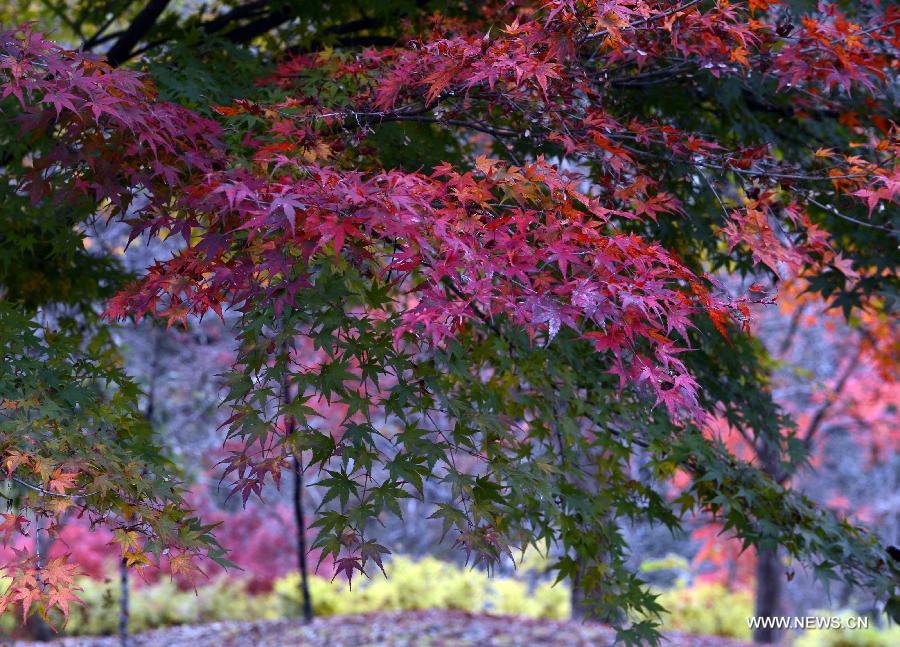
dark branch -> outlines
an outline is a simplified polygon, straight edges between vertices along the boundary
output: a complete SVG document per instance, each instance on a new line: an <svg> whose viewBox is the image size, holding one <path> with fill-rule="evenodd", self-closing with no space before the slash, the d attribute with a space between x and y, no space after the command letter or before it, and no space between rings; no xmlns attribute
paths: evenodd
<svg viewBox="0 0 900 647"><path fill-rule="evenodd" d="M236 28L224 34L224 38L229 41L238 44L243 44L251 41L255 38L264 34L280 26L295 17L295 11L285 6L284 6L256 20Z"/></svg>
<svg viewBox="0 0 900 647"><path fill-rule="evenodd" d="M267 0L258 0L258 1L237 7L226 13L200 25L204 31L209 34L220 32L225 29L234 22L245 19L254 18L263 13L268 4Z"/></svg>
<svg viewBox="0 0 900 647"><path fill-rule="evenodd" d="M130 57L133 49L152 28L159 17L169 4L169 0L150 0L137 15L129 26L122 34L106 54L109 64L115 66L120 65Z"/></svg>
<svg viewBox="0 0 900 647"><path fill-rule="evenodd" d="M808 446L812 441L814 436L821 427L826 415L830 410L836 400L836 396L842 392L852 374L856 369L862 356L863 350L861 346L849 362L840 376L833 390L834 397L828 399L816 412L809 425L803 438L803 442Z"/></svg>

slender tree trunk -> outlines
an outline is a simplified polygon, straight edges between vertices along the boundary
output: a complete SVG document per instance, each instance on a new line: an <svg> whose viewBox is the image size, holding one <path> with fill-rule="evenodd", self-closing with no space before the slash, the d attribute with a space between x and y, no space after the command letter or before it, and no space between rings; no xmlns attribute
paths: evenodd
<svg viewBox="0 0 900 647"><path fill-rule="evenodd" d="M784 569L780 560L778 549L758 549L757 554L756 575L755 614L756 618L769 617L781 615L782 607L782 580ZM760 463L766 473L773 478L778 479L779 461L778 449L765 442L759 451ZM753 637L754 643L769 644L780 642L781 631L773 627L758 626L754 630Z"/></svg>
<svg viewBox="0 0 900 647"><path fill-rule="evenodd" d="M606 621L597 611L595 607L591 604L592 596L596 593L593 591L586 591L582 585L584 573L584 568L580 567L574 576L572 582L571 595L570 599L571 603L571 616L573 620L600 622Z"/></svg>
<svg viewBox="0 0 900 647"><path fill-rule="evenodd" d="M758 550L757 556L756 577L756 599L755 614L757 618L770 617L781 615L782 577L783 570L778 550ZM753 640L757 643L769 644L778 642L780 638L780 630L773 627L758 626L754 631Z"/></svg>
<svg viewBox="0 0 900 647"><path fill-rule="evenodd" d="M294 485L293 494L293 502L296 531L297 554L302 616L305 623L310 623L314 617L308 583L307 552L305 533L307 527L303 505L303 473L300 450L295 450L293 456ZM290 362L290 346L286 341L282 347L285 365L281 388L281 397L286 408L292 401L288 376L288 369ZM293 416L288 415L286 421L286 437L292 436L296 429L296 422Z"/></svg>
<svg viewBox="0 0 900 647"><path fill-rule="evenodd" d="M294 454L294 508L297 538L297 547L298 569L300 577L300 588L302 607L302 613L305 623L312 622L313 613L308 583L307 556L307 551L305 534L306 526L303 505L303 473L299 455Z"/></svg>
<svg viewBox="0 0 900 647"><path fill-rule="evenodd" d="M130 647L130 642L129 629L130 607L129 575L126 558L122 558L120 562L120 600L118 630L121 647Z"/></svg>
<svg viewBox="0 0 900 647"><path fill-rule="evenodd" d="M575 574L572 580L570 601L571 605L571 618L574 620L585 620L585 613L583 591L581 587L581 574L580 569Z"/></svg>
<svg viewBox="0 0 900 647"><path fill-rule="evenodd" d="M603 541L599 544L594 554L583 555L574 555L579 565L573 577L571 595L572 619L613 624L623 619L617 613L601 603L604 584L585 587L586 576L590 583L589 569L599 566L604 566L610 562L611 554L605 536ZM579 486L587 488L595 488L597 483L603 482L610 477L602 468L602 455L587 455L586 460L592 463L595 469L589 471L595 475L595 479L580 481ZM608 511L604 515L605 521L611 525L615 523L612 513ZM559 446L563 447L562 439L558 438Z"/></svg>

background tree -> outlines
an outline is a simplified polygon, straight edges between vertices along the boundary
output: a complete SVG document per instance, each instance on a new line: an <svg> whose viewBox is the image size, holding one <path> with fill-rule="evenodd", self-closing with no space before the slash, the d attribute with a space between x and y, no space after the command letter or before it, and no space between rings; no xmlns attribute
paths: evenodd
<svg viewBox="0 0 900 647"><path fill-rule="evenodd" d="M781 290L778 309L766 308L756 323L755 330L772 362L772 395L797 423L783 428L784 437L797 440L804 449L805 462L782 463L774 477L807 493L819 503L862 519L876 520L888 542L896 535L895 521L887 511L891 509L890 496L887 501L880 485L895 468L897 412L897 367L893 325L875 303L859 318L854 318L848 326L839 313L796 283L786 283ZM717 526L700 528L705 543L700 558L716 565L718 576L734 585L738 571L749 577L755 568L757 608L769 606L768 615L783 615L785 609L799 606L795 596L786 591L797 572L772 553L766 555L740 554L740 546L719 535ZM752 437L741 429L717 423L707 430L740 457L761 464L765 456ZM763 627L755 635L759 642L772 642L779 632ZM841 589L838 602L843 608L852 601L852 588ZM846 473L854 482L869 481L860 475L872 471L874 480L855 488L844 481ZM858 599L856 604L864 608L868 602Z"/></svg>

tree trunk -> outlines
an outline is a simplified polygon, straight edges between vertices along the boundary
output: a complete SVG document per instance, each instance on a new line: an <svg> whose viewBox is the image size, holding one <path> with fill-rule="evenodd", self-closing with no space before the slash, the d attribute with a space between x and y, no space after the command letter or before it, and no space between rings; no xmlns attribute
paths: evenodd
<svg viewBox="0 0 900 647"><path fill-rule="evenodd" d="M582 620L586 619L583 591L581 587L581 573L579 569L573 578L571 586L571 594L570 598L571 606L571 618L577 620Z"/></svg>
<svg viewBox="0 0 900 647"><path fill-rule="evenodd" d="M600 598L601 592L598 588L587 589L583 586L585 573L585 567L582 561L573 579L571 593L571 615L572 619L610 624L615 624L625 621L624 616L615 610L600 608L598 602Z"/></svg>
<svg viewBox="0 0 900 647"><path fill-rule="evenodd" d="M306 527L303 503L303 474L300 450L295 450L293 456L294 485L293 492L293 503L295 520L298 568L302 617L306 623L310 623L313 617L313 613L308 583L307 554L306 539L305 535ZM286 341L282 347L285 365L285 372L282 378L281 393L283 404L287 408L292 402L288 377L288 367L290 363L290 346ZM286 434L289 438L296 432L296 422L293 416L288 415L286 421Z"/></svg>
<svg viewBox="0 0 900 647"><path fill-rule="evenodd" d="M302 615L306 623L312 622L313 612L308 584L307 553L305 533L306 527L303 505L303 473L299 455L295 454L294 459L294 507L297 538L297 548L298 568L300 579L300 588L302 607Z"/></svg>
<svg viewBox="0 0 900 647"><path fill-rule="evenodd" d="M782 579L784 571L777 547L772 549L757 549L755 611L756 618L766 618L780 615L782 608ZM758 453L763 471L774 479L781 481L778 474L780 467L778 449L768 442L764 442ZM757 626L754 630L753 637L754 643L771 644L779 642L781 635L780 630L770 626Z"/></svg>
<svg viewBox="0 0 900 647"><path fill-rule="evenodd" d="M35 613L29 616L25 624L25 630L29 638L34 641L43 642L52 640L55 636L53 631L45 620Z"/></svg>
<svg viewBox="0 0 900 647"><path fill-rule="evenodd" d="M126 558L122 558L120 562L120 600L118 630L121 647L129 647L130 643L129 630L130 606L129 577Z"/></svg>
<svg viewBox="0 0 900 647"><path fill-rule="evenodd" d="M778 551L766 549L757 552L756 578L756 596L755 617L764 618L781 615L782 574L783 570ZM771 644L780 641L780 630L770 627L759 626L754 630L753 639L755 643Z"/></svg>

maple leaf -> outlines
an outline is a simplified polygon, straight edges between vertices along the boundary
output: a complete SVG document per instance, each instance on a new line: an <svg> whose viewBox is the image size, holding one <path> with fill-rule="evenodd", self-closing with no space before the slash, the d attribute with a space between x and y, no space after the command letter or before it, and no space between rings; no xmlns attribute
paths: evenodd
<svg viewBox="0 0 900 647"><path fill-rule="evenodd" d="M77 564L69 563L70 554L64 554L49 560L43 567L41 571L44 581L48 584L55 587L75 586L75 576L78 570Z"/></svg>
<svg viewBox="0 0 900 647"><path fill-rule="evenodd" d="M8 450L4 459L4 464L7 470L8 475L12 475L20 464L29 465L32 460L31 455L27 452L23 452L16 450Z"/></svg>
<svg viewBox="0 0 900 647"><path fill-rule="evenodd" d="M133 550L126 551L122 554L127 567L132 567L136 565L139 567L143 567L151 564L151 562L145 551L135 549Z"/></svg>
<svg viewBox="0 0 900 647"><path fill-rule="evenodd" d="M61 494L65 494L69 489L73 489L76 485L75 481L78 477L78 473L72 472L64 472L62 468L58 468L53 471L47 486L49 490Z"/></svg>
<svg viewBox="0 0 900 647"><path fill-rule="evenodd" d="M737 62L747 67L751 66L748 57L749 52L743 47L737 47L732 49L730 53L730 61Z"/></svg>
<svg viewBox="0 0 900 647"><path fill-rule="evenodd" d="M709 309L708 314L715 327L723 337L730 342L726 326L731 322L731 316L727 311L718 309Z"/></svg>
<svg viewBox="0 0 900 647"><path fill-rule="evenodd" d="M47 483L54 472L55 468L55 463L41 456L35 456L32 461L32 468L43 483Z"/></svg>
<svg viewBox="0 0 900 647"><path fill-rule="evenodd" d="M218 114L225 116L233 116L241 113L241 110L239 108L231 106L212 106L212 110L213 110Z"/></svg>
<svg viewBox="0 0 900 647"><path fill-rule="evenodd" d="M63 613L64 617L63 627L67 624L69 617L70 603L73 602L86 606L85 602L79 598L75 592L77 590L81 590L81 587L52 587L47 596L47 610L55 606Z"/></svg>
<svg viewBox="0 0 900 647"><path fill-rule="evenodd" d="M332 581L339 575L343 573L347 580L349 586L352 588L352 579L354 571L358 570L361 574L365 574L361 556L345 556L335 560L334 575Z"/></svg>
<svg viewBox="0 0 900 647"><path fill-rule="evenodd" d="M18 585L14 583L10 586L10 591L7 592L4 597L8 596L13 601L22 605L22 622L27 622L28 613L33 604L42 604L44 596L40 587L27 585Z"/></svg>
<svg viewBox="0 0 900 647"><path fill-rule="evenodd" d="M881 200L891 200L894 192L889 187L882 187L878 188L859 189L851 194L859 197L866 198L866 202L870 215Z"/></svg>
<svg viewBox="0 0 900 647"><path fill-rule="evenodd" d="M382 554L391 554L391 551L382 545L372 542L367 541L360 544L360 548L359 548L362 560L362 565L364 568L369 559L373 560L386 577L386 575L382 561Z"/></svg>
<svg viewBox="0 0 900 647"><path fill-rule="evenodd" d="M28 536L27 528L30 523L26 517L20 515L9 513L3 513L3 522L0 526L0 534L2 534L2 543L7 544L14 532L24 536Z"/></svg>
<svg viewBox="0 0 900 647"><path fill-rule="evenodd" d="M141 536L137 531L117 529L114 532L114 541L120 544L122 554L130 551L134 551L140 548L141 540Z"/></svg>
<svg viewBox="0 0 900 647"><path fill-rule="evenodd" d="M749 4L751 12L762 11L766 11L771 5L780 3L782 0L749 0Z"/></svg>
<svg viewBox="0 0 900 647"><path fill-rule="evenodd" d="M205 575L204 571L196 564L195 558L185 552L180 554L169 557L169 566L172 577L181 574L186 575L190 581L194 581L198 574Z"/></svg>
<svg viewBox="0 0 900 647"><path fill-rule="evenodd" d="M836 254L830 264L837 269L846 277L852 280L856 280L860 278L859 273L853 269L853 262L839 254Z"/></svg>

